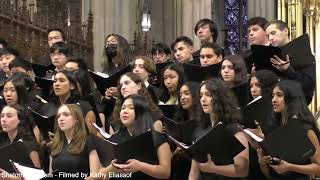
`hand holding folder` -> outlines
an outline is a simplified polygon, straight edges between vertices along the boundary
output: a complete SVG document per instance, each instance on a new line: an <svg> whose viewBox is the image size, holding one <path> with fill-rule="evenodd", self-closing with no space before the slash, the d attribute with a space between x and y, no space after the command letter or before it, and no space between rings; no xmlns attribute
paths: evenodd
<svg viewBox="0 0 320 180"><path fill-rule="evenodd" d="M22 164L26 165L30 167L34 167L34 166L30 158L25 145L24 144L22 139L19 140L14 142L10 144L0 147L0 168L3 169L9 173L13 173L17 171L15 169L12 165L11 161L18 162Z"/></svg>
<svg viewBox="0 0 320 180"><path fill-rule="evenodd" d="M106 76L101 76L101 74L91 71L89 71L91 76L95 83L97 87L101 94L105 94L106 89L110 87L116 87L120 77L124 74L131 71L131 66L129 65L127 65L117 72L110 76L109 75L106 79Z"/></svg>
<svg viewBox="0 0 320 180"><path fill-rule="evenodd" d="M245 149L245 148L235 136L222 124L218 124L212 128L208 131L199 139L190 146L184 144L178 141L169 135L169 139L176 143L180 147L188 153L191 157L197 161L202 163L207 162L207 154L210 154L214 160L220 161L228 161L228 162L232 161L234 157Z"/></svg>
<svg viewBox="0 0 320 180"><path fill-rule="evenodd" d="M248 134L251 138L257 142L257 143L267 155L284 160L288 162L296 164L300 164L305 162L313 156L315 152L315 148L309 139L306 131L304 128L304 124L298 119L291 119L286 125L282 126L275 130L271 133L263 140L260 138L255 137L252 133L248 132L248 129L243 131Z"/></svg>
<svg viewBox="0 0 320 180"><path fill-rule="evenodd" d="M147 132L131 138L125 142L117 143L110 141L110 139L105 139L104 148L108 150L109 155L108 160L108 162L111 162L111 160L116 159L118 164L126 164L127 160L131 159L135 159L144 162L151 164L155 164L158 159L157 156L157 151L154 146L153 139L152 131L151 130L147 131Z"/></svg>

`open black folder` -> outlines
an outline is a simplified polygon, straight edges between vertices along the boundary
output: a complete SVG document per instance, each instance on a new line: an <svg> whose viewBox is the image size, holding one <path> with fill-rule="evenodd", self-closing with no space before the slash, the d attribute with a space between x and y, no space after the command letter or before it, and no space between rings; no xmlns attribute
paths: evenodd
<svg viewBox="0 0 320 180"><path fill-rule="evenodd" d="M31 63L32 67L33 70L36 76L41 77L45 77L47 74L48 73L52 72L56 67L52 64L48 65L37 64Z"/></svg>
<svg viewBox="0 0 320 180"><path fill-rule="evenodd" d="M5 170L9 173L13 173L16 172L14 167L11 161L19 162L21 164L26 165L30 167L34 167L34 166L26 150L27 149L25 145L23 143L21 139L10 144L0 147L0 168L4 169Z"/></svg>
<svg viewBox="0 0 320 180"><path fill-rule="evenodd" d="M162 116L163 124L164 124L166 133L177 140L186 144L191 144L192 142L194 130L195 130L197 126L197 122L193 120L190 120L181 122L177 122L172 119L165 116Z"/></svg>
<svg viewBox="0 0 320 180"><path fill-rule="evenodd" d="M158 106L162 112L164 116L165 116L172 119L174 117L178 110L178 106L176 105L166 105L164 104L162 105L163 104L159 105Z"/></svg>
<svg viewBox="0 0 320 180"><path fill-rule="evenodd" d="M265 99L262 98L262 96L260 96L253 100L244 107L242 108L243 124L246 128L256 128L257 126L256 122L259 123L263 133L266 134L268 133L269 126L271 119L269 119L271 114L271 108L268 108L270 103Z"/></svg>
<svg viewBox="0 0 320 180"><path fill-rule="evenodd" d="M158 132L153 132L150 130L140 135L133 137L126 141L125 142L117 143L110 141L110 139L105 139L105 140L103 144L104 148L109 154L107 158L108 158L107 162L111 162L112 159L117 159L117 163L121 164L125 164L127 160L132 159L136 159L140 161L152 164L154 164L158 161L157 155L157 151L154 146L152 133L156 133Z"/></svg>
<svg viewBox="0 0 320 180"><path fill-rule="evenodd" d="M89 71L91 76L95 83L97 87L101 94L105 94L106 89L110 87L116 87L120 77L124 74L131 71L131 66L129 65L127 65L117 72L108 77L104 77L95 72L91 71Z"/></svg>
<svg viewBox="0 0 320 180"><path fill-rule="evenodd" d="M289 55L290 60L290 64L296 69L300 69L313 64L315 63L315 59L311 51L309 38L307 34L305 34L293 40L282 47L277 47L257 45L252 45L251 48L253 61L257 70L264 69L272 70L277 72L278 70L274 67L272 65L270 58L273 58L275 54L276 55L281 58L281 59L286 60L286 55Z"/></svg>
<svg viewBox="0 0 320 180"><path fill-rule="evenodd" d="M235 156L245 149L245 148L240 142L225 126L225 125L220 123L213 127L195 142L189 146L182 143L178 141L169 135L168 134L168 138L174 142L180 147L186 151L192 158L199 162L203 163L208 161L207 154L211 154L213 161L217 160L217 162L228 162L232 161Z"/></svg>
<svg viewBox="0 0 320 180"><path fill-rule="evenodd" d="M287 124L276 129L263 139L255 136L248 130L245 131L251 138L257 142L266 154L286 161L292 163L299 164L307 162L315 153L315 149L313 145L307 136L307 132L302 121L299 119L290 119Z"/></svg>
<svg viewBox="0 0 320 180"><path fill-rule="evenodd" d="M55 119L56 115L56 108L53 104L49 103L45 103L43 104L42 105L40 111L44 111L43 112L39 112L39 110L36 110L30 107L28 107L28 108L32 115L35 120L36 123L43 135L48 135L48 132L54 132Z"/></svg>
<svg viewBox="0 0 320 180"><path fill-rule="evenodd" d="M220 72L222 63L221 62L219 63L203 67L199 65L187 63L182 63L183 67L186 81L191 81L200 82L200 83L205 80L213 78L216 78L220 76Z"/></svg>

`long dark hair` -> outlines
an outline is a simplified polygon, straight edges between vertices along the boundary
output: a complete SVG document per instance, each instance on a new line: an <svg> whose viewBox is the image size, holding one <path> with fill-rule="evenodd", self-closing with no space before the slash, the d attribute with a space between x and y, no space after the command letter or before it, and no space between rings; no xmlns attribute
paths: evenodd
<svg viewBox="0 0 320 180"><path fill-rule="evenodd" d="M17 137L21 138L23 137L26 141L26 138L33 140L35 140L35 138L33 132L31 132L30 124L28 119L27 114L29 114L26 109L22 106L18 104L15 104L11 105L7 105L3 108L8 107L10 107L16 110L18 119L20 121L17 128ZM6 134L8 133L2 132ZM2 129L1 131L3 131Z"/></svg>
<svg viewBox="0 0 320 180"><path fill-rule="evenodd" d="M13 76L9 77L6 81L4 85L9 82L11 82L15 88L17 95L17 104L24 105L28 103L30 99L29 96L29 94L26 87L27 87L27 85L24 79L21 75L22 74L14 74Z"/></svg>
<svg viewBox="0 0 320 180"><path fill-rule="evenodd" d="M247 81L248 79L247 74L247 70L246 65L243 59L240 55L228 55L230 56L226 56L222 62L226 60L228 60L232 63L234 71L235 71L235 80L233 84L236 85Z"/></svg>
<svg viewBox="0 0 320 180"><path fill-rule="evenodd" d="M220 79L211 79L205 81L201 83L200 88L204 86L205 86L207 90L208 90L212 97L212 101L211 103L216 118L215 122L222 122L226 124L240 122L241 120L241 116L240 112L237 108L238 106L238 102L237 102L235 97L230 88ZM211 121L209 115L204 113L202 108L201 113L202 111L202 113L200 121L200 126L201 124L202 128L206 128L210 126L211 125Z"/></svg>
<svg viewBox="0 0 320 180"><path fill-rule="evenodd" d="M201 114L201 109L199 93L200 89L200 84L197 82L187 82L181 85L183 86L180 87L187 86L191 94L192 100L192 104L190 113L189 115L189 111L182 108L181 102L180 100L181 96L179 95L178 111L174 119L176 119L179 121L184 120L182 121L190 120L194 120L199 121L199 118ZM192 117L190 117L190 115L191 114ZM193 119L190 119L191 118Z"/></svg>
<svg viewBox="0 0 320 180"><path fill-rule="evenodd" d="M105 40L111 36L113 36L117 38L117 53L115 57L107 56L107 61L104 61L103 66L103 72L107 73L108 74L114 69L116 68L113 62L113 59L118 62L120 67L123 66L127 65L131 63L133 59L133 54L130 45L126 39L120 35L116 34L109 34L105 39ZM106 47L106 44L105 45Z"/></svg>
<svg viewBox="0 0 320 180"><path fill-rule="evenodd" d="M75 71L74 72L74 76L73 76L75 80L78 84L81 87L78 90L81 96L88 96L91 92L92 94L93 85L92 80L91 82L90 76L87 71L80 69Z"/></svg>
<svg viewBox="0 0 320 180"><path fill-rule="evenodd" d="M279 77L273 72L269 70L257 70L255 74L251 75L251 79L252 77L256 77L260 85L262 93L262 97L265 98L271 98L272 92L273 89L279 80Z"/></svg>
<svg viewBox="0 0 320 180"><path fill-rule="evenodd" d="M170 64L165 67L162 72L163 81L162 84L162 89L164 90L162 94L159 99L164 102L168 101L170 97L170 94L168 90L165 86L164 79L164 73L167 69L175 71L178 75L178 84L176 92L178 94L179 91L183 83L185 82L184 77L184 71L182 65L183 64L176 63L172 63L174 64Z"/></svg>
<svg viewBox="0 0 320 180"><path fill-rule="evenodd" d="M153 129L153 120L152 115L148 102L148 100L144 97L140 95L130 95L124 99L132 99L133 105L134 106L135 118L134 129L133 136L136 136L145 132L149 130L149 129ZM126 128L121 122L121 129Z"/></svg>
<svg viewBox="0 0 320 180"><path fill-rule="evenodd" d="M301 86L298 82L291 80L283 80L279 82L278 82L276 86L277 87L284 93L284 98L286 109L287 109L285 113L287 117L286 121L291 119L292 117L296 116L306 123L311 125L314 129L316 134L317 134L318 138L320 137L320 133L318 127L317 129L316 121L313 115L310 111L306 102L304 94ZM274 117L277 122L281 122L282 118L282 113L278 113L274 112Z"/></svg>
<svg viewBox="0 0 320 180"><path fill-rule="evenodd" d="M70 83L70 85L73 85L74 87L74 89L71 89L70 92L70 97L68 98L67 102L72 103L77 102L78 99L79 101L80 96L79 92L77 88L77 83L75 79L72 71L65 69L61 69L63 70L59 70L56 74L60 73L64 74ZM55 95L54 91L53 93L52 100L56 105L60 105L59 97Z"/></svg>

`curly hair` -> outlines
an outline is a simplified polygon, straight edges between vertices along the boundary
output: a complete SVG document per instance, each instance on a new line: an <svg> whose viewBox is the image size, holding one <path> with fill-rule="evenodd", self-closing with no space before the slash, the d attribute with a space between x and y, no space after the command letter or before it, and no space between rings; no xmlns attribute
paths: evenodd
<svg viewBox="0 0 320 180"><path fill-rule="evenodd" d="M262 92L262 97L267 97L267 98L271 97L272 91L278 81L279 81L279 77L273 72L269 70L257 70L255 74L251 75L251 79L252 77L256 77L260 85Z"/></svg>
<svg viewBox="0 0 320 180"><path fill-rule="evenodd" d="M161 111L158 106L154 103L143 81L139 76L132 72L130 72L123 74L119 79L117 90L118 88L118 92L120 92L121 88L120 81L123 76L127 76L128 77L136 84L140 84L141 86L140 90L138 92L139 95L144 96L147 100L151 110L151 112L159 112ZM121 107L123 103L125 98L123 97L121 93L119 93L115 105L112 117L112 122L116 122L120 120L119 114L120 114Z"/></svg>
<svg viewBox="0 0 320 180"><path fill-rule="evenodd" d="M202 84L201 82L200 88L205 87L209 92L212 97L211 105L212 105L215 117L215 122L222 122L226 124L240 122L242 117L240 111L237 107L238 107L238 102L237 102L235 97L230 88L220 79L212 79L204 81ZM211 120L209 116L209 114L205 114L202 109L202 114L200 120L200 124L202 128L206 128L210 126L211 124ZM201 97L201 92L200 94L200 99Z"/></svg>
<svg viewBox="0 0 320 180"><path fill-rule="evenodd" d="M248 80L247 71L246 65L244 60L243 59L240 55L228 55L230 56L226 56L222 62L226 60L230 61L232 63L234 71L235 71L235 79L233 84L236 85L244 82Z"/></svg>

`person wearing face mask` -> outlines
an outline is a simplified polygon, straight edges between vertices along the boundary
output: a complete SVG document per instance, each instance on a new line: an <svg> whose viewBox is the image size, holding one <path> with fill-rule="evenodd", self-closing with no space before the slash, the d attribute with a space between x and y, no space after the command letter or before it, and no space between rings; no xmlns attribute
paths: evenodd
<svg viewBox="0 0 320 180"><path fill-rule="evenodd" d="M125 66L129 64L130 64L133 59L133 55L131 50L130 45L127 40L123 37L117 34L111 34L106 37L105 46L105 54L107 58L107 59L103 64L103 71L101 72L108 74L109 76L113 74Z"/></svg>

